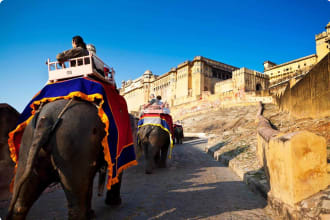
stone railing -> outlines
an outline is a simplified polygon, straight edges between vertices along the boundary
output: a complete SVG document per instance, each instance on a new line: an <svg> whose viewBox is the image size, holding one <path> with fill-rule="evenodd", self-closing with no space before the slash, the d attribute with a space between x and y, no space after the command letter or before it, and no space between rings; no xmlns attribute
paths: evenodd
<svg viewBox="0 0 330 220"><path fill-rule="evenodd" d="M268 151L269 143L270 139L277 136L280 132L274 129L271 124L270 121L263 117L263 109L264 111L263 105L260 101L259 103L259 110L257 114L257 139L258 143L257 152L257 156L260 164L264 167L266 175L269 181L270 177L269 176L269 172L267 162L266 151Z"/></svg>
<svg viewBox="0 0 330 220"><path fill-rule="evenodd" d="M307 131L301 131L285 134L281 133L277 130L272 125L263 115L263 106L260 102L260 108L257 117L258 128L257 129L257 137L258 141L257 150L257 156L261 164L263 165L270 184L270 191L268 194L268 200L271 207L277 210L278 214L283 213L293 219L309 219L302 214L300 205L302 201L327 188L330 184L330 176L327 172L327 162L326 141L324 137L319 136ZM310 207L315 210L316 207ZM285 209L282 207L290 207ZM272 205L276 204L274 208Z"/></svg>

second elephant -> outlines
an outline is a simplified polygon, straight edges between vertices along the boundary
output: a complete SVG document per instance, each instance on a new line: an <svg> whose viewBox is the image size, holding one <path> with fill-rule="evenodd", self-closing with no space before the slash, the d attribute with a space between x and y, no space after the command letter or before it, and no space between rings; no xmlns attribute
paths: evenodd
<svg viewBox="0 0 330 220"><path fill-rule="evenodd" d="M166 166L167 155L170 144L170 137L168 132L164 131L161 127L157 126L149 125L144 126L140 127L137 135L138 137L138 147L143 151L145 159L145 173L151 174L153 169L154 165L156 165L161 168L165 168Z"/></svg>

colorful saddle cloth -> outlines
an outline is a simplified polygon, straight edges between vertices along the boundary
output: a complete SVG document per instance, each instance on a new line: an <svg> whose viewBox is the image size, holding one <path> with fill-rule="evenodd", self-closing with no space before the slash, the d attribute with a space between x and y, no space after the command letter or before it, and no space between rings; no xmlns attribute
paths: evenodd
<svg viewBox="0 0 330 220"><path fill-rule="evenodd" d="M91 78L76 78L74 79L68 80L46 85L41 91L37 93L29 103L20 116L16 129L9 133L9 137L8 142L12 160L17 163L21 139L25 128L32 119L38 106L42 103L50 102L60 99L70 99L74 97L78 97L81 99L92 102L96 100L101 100L98 110L98 114L101 120L105 125L106 135L102 141L102 145L104 149L105 159L108 164L108 177L107 188L110 189L112 185L119 181L118 177L122 171L130 166L137 165L129 116L125 99L119 95L115 88L111 85L90 79Z"/></svg>
<svg viewBox="0 0 330 220"><path fill-rule="evenodd" d="M143 126L148 125L158 126L164 130L165 131L169 133L170 139L170 151L169 158L171 158L171 154L173 146L173 142L172 138L173 134L173 123L171 115L167 114L147 113L141 116L138 122L138 129Z"/></svg>

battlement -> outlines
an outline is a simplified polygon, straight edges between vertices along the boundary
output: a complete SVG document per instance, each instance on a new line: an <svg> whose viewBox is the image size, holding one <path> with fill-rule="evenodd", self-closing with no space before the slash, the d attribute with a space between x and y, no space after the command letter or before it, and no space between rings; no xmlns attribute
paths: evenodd
<svg viewBox="0 0 330 220"><path fill-rule="evenodd" d="M253 75L260 78L269 79L269 76L260 72L253 70L243 67L239 69L233 71L233 77L240 75L238 74L244 74L242 73L246 74L245 73Z"/></svg>
<svg viewBox="0 0 330 220"><path fill-rule="evenodd" d="M327 32L323 31L325 32L319 33L321 34L316 34L315 36L315 40L319 40L328 36Z"/></svg>

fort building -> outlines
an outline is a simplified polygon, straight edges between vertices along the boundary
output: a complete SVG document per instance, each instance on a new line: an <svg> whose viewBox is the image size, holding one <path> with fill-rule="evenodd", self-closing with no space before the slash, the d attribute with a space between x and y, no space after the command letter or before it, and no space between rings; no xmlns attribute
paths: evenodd
<svg viewBox="0 0 330 220"><path fill-rule="evenodd" d="M260 91L267 89L268 89L269 85L269 79L268 75L266 75L257 71L242 67L242 68L234 70L232 74L232 78L222 81L216 83L215 86L215 94L226 95L232 94L233 96L241 94L245 92Z"/></svg>
<svg viewBox="0 0 330 220"><path fill-rule="evenodd" d="M307 73L311 68L325 57L329 53L330 49L330 21L325 28L326 30L319 34L315 35L316 50L316 54L314 54L300 58L284 63L280 64L276 64L270 61L264 61L264 73L270 77L270 84L274 85L274 84L288 80L294 77L301 77Z"/></svg>
<svg viewBox="0 0 330 220"><path fill-rule="evenodd" d="M127 102L129 111L139 111L141 106L149 101L150 94L158 95L162 95L162 100L167 102L170 106L174 106L198 100L202 97L202 94L206 92L212 94L226 95L239 93L247 91L256 91L268 88L269 80L268 76L256 71L245 68L240 69L234 66L200 56L196 56L192 61L186 61L171 69L166 73L159 76L153 74L149 69L140 77L134 80L123 81L120 90L121 95L123 95Z"/></svg>
<svg viewBox="0 0 330 220"><path fill-rule="evenodd" d="M134 80L123 81L121 87L120 92L125 98L128 104L129 111L138 111L141 105L148 102L150 94L158 95L162 95L162 100L167 102L171 106L193 101L199 99L204 91L208 91L214 93L215 84L220 81L226 80L232 78L232 72L239 68L227 64L216 61L201 56L197 56L191 61L186 61L171 69L166 73L160 76L154 75L149 69L140 77Z"/></svg>

